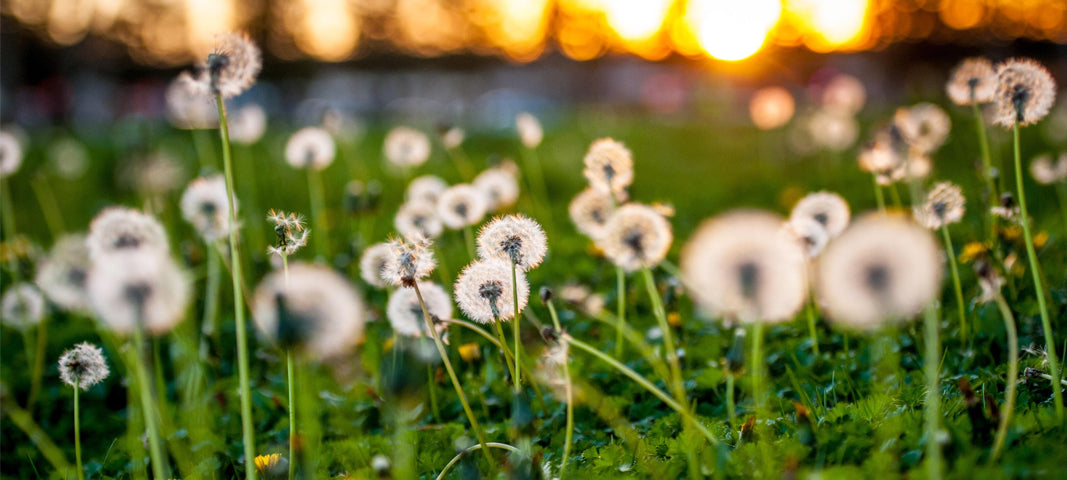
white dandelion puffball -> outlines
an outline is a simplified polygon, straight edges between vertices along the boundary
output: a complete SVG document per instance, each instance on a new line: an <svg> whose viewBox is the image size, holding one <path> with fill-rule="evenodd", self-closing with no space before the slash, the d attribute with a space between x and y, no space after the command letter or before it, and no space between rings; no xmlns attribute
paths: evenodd
<svg viewBox="0 0 1067 480"><path fill-rule="evenodd" d="M923 204L914 209L914 216L918 224L930 229L939 229L943 226L961 221L965 210L965 199L960 187L950 182L939 182L929 191Z"/></svg>
<svg viewBox="0 0 1067 480"><path fill-rule="evenodd" d="M438 217L445 226L452 229L459 229L479 223L484 217L487 209L486 198L480 191L471 185L461 184L449 188L439 195L436 206Z"/></svg>
<svg viewBox="0 0 1067 480"><path fill-rule="evenodd" d="M365 249L360 259L359 265L361 278L370 285L379 288L385 288L393 283L383 275L387 265L394 261L392 247L387 243L383 242L372 245Z"/></svg>
<svg viewBox="0 0 1067 480"><path fill-rule="evenodd" d="M591 238L595 238L599 236L604 226L614 211L615 203L610 195L590 187L588 187L574 197L569 206L569 215L579 232Z"/></svg>
<svg viewBox="0 0 1067 480"><path fill-rule="evenodd" d="M202 94L196 80L187 72L182 72L168 87L165 93L168 120L177 129L213 129L218 127L218 116L216 103L212 97Z"/></svg>
<svg viewBox="0 0 1067 480"><path fill-rule="evenodd" d="M67 310L89 310L89 300L86 285L90 264L88 246L87 248L85 235L65 235L58 239L47 256L38 263L35 282L53 304Z"/></svg>
<svg viewBox="0 0 1067 480"><path fill-rule="evenodd" d="M1054 163L1051 155L1041 155L1033 159L1030 165L1030 171L1031 175L1036 182L1040 184L1047 185L1067 180L1067 153L1061 153Z"/></svg>
<svg viewBox="0 0 1067 480"><path fill-rule="evenodd" d="M13 134L5 130L0 130L0 178L5 178L10 176L17 172L21 165L23 154L22 147L17 137Z"/></svg>
<svg viewBox="0 0 1067 480"><path fill-rule="evenodd" d="M496 212L513 206L518 200L520 193L520 187L516 176L502 167L488 169L477 175L473 182L473 186L481 192L486 199L488 212Z"/></svg>
<svg viewBox="0 0 1067 480"><path fill-rule="evenodd" d="M464 130L458 127L451 127L441 133L440 138L442 144L445 148L450 150L460 147L465 138L465 134Z"/></svg>
<svg viewBox="0 0 1067 480"><path fill-rule="evenodd" d="M202 95L217 95L225 99L231 98L240 94L247 90L254 84L262 66L260 49L244 33L226 33L216 36L214 50L198 64L194 74L195 85Z"/></svg>
<svg viewBox="0 0 1067 480"><path fill-rule="evenodd" d="M286 145L285 152L286 161L294 168L322 170L329 166L334 160L336 155L336 145L332 136L325 130L319 127L311 126L300 129L290 137Z"/></svg>
<svg viewBox="0 0 1067 480"><path fill-rule="evenodd" d="M387 160L398 167L409 168L420 166L428 160L432 148L429 138L423 133L410 127L400 126L392 129L385 137L383 151Z"/></svg>
<svg viewBox="0 0 1067 480"><path fill-rule="evenodd" d="M809 218L800 218L798 219L790 219L785 225L788 230L788 234L791 235L799 241L808 258L815 258L820 254L830 240L830 236L825 226L813 219Z"/></svg>
<svg viewBox="0 0 1067 480"><path fill-rule="evenodd" d="M394 219L394 226L399 234L405 238L414 241L436 239L443 231L443 224L437 213L436 204L423 201L408 201L400 207Z"/></svg>
<svg viewBox="0 0 1067 480"><path fill-rule="evenodd" d="M110 371L102 352L100 348L89 343L83 342L64 352L59 359L58 366L61 380L69 386L79 388L86 391L91 387L101 382L108 377Z"/></svg>
<svg viewBox="0 0 1067 480"><path fill-rule="evenodd" d="M986 104L993 101L997 86L997 77L993 64L987 59L979 57L964 59L952 72L946 86L946 90L950 99L958 105Z"/></svg>
<svg viewBox="0 0 1067 480"><path fill-rule="evenodd" d="M522 112L517 115L515 119L515 124L521 143L527 148L534 149L543 141L543 130L541 125L537 118L528 112Z"/></svg>
<svg viewBox="0 0 1067 480"><path fill-rule="evenodd" d="M940 291L942 276L942 254L935 239L930 232L902 218L877 215L869 215L860 219L828 246L820 258L817 268L817 295L824 310L831 321L853 329L872 330L888 322L907 320L917 314L935 299Z"/></svg>
<svg viewBox="0 0 1067 480"><path fill-rule="evenodd" d="M203 177L193 180L186 189L181 198L180 203L183 218L192 225L206 241L211 242L226 238L234 229L230 222L229 205L225 179L220 174L210 177ZM237 201L234 197L233 201L236 209Z"/></svg>
<svg viewBox="0 0 1067 480"><path fill-rule="evenodd" d="M255 143L260 140L266 131L267 123L267 117L263 108L256 104L250 104L234 110L228 117L229 125L228 123L230 139L235 143L245 145L250 145Z"/></svg>
<svg viewBox="0 0 1067 480"><path fill-rule="evenodd" d="M29 283L20 283L8 287L0 299L0 311L3 315L0 319L4 325L20 330L25 330L39 324L45 315L46 307L45 300L40 291Z"/></svg>
<svg viewBox="0 0 1067 480"><path fill-rule="evenodd" d="M515 318L513 292L518 292L518 307L520 312L526 307L529 294L529 285L523 271L515 271L516 289L512 288L512 267L507 261L499 259L488 259L474 262L465 267L456 281L454 288L455 297L460 308L469 319L483 324Z"/></svg>
<svg viewBox="0 0 1067 480"><path fill-rule="evenodd" d="M654 207L633 203L620 207L610 216L598 235L594 240L596 244L613 263L628 272L656 266L665 258L673 241L672 225Z"/></svg>
<svg viewBox="0 0 1067 480"><path fill-rule="evenodd" d="M93 257L88 286L91 307L98 318L109 328L117 333L127 335L140 325L150 335L161 335L171 331L185 316L185 311L190 299L190 280L165 252L146 250L129 250Z"/></svg>
<svg viewBox="0 0 1067 480"><path fill-rule="evenodd" d="M138 250L150 251L160 254L166 253L169 249L167 237L163 226L153 217L136 210L123 207L109 207L95 216L90 225L86 241L91 259L95 260L109 254Z"/></svg>
<svg viewBox="0 0 1067 480"><path fill-rule="evenodd" d="M812 139L817 146L833 151L843 151L855 144L859 136L859 124L855 118L838 110L824 108L816 111L808 117L807 124Z"/></svg>
<svg viewBox="0 0 1067 480"><path fill-rule="evenodd" d="M430 275L436 266L435 255L428 242L415 242L396 239L389 243L392 255L392 261L387 263L383 271L383 277L396 286L410 287L417 281Z"/></svg>
<svg viewBox="0 0 1067 480"><path fill-rule="evenodd" d="M832 78L825 86L820 99L823 108L836 111L846 115L852 116L858 114L864 107L867 97L867 92L862 82L854 76L846 74L839 74Z"/></svg>
<svg viewBox="0 0 1067 480"><path fill-rule="evenodd" d="M615 195L617 199L623 194L632 182L634 177L632 153L621 143L609 138L604 138L595 141L590 147L584 158L585 167L583 172L591 187L604 193Z"/></svg>
<svg viewBox="0 0 1067 480"><path fill-rule="evenodd" d="M350 351L362 341L366 317L366 309L356 290L345 278L329 268L297 262L289 266L287 281L284 271L276 270L263 279L256 289L253 301L253 318L259 332L282 349L298 349L302 353L321 360L342 356Z"/></svg>
<svg viewBox="0 0 1067 480"><path fill-rule="evenodd" d="M436 204L439 195L449 188L446 181L435 175L423 175L412 180L405 191L405 200L409 202L421 201Z"/></svg>
<svg viewBox="0 0 1067 480"><path fill-rule="evenodd" d="M483 227L479 233L477 240L477 254L484 259L497 258L505 261L514 263L519 270L526 271L541 264L547 252L547 238L540 224L534 220L521 214L515 214L496 218Z"/></svg>
<svg viewBox="0 0 1067 480"><path fill-rule="evenodd" d="M789 222L796 222L805 219L814 220L824 227L830 238L836 237L848 226L850 219L850 209L848 203L837 193L822 191L809 194L801 199L793 208L790 214Z"/></svg>
<svg viewBox="0 0 1067 480"><path fill-rule="evenodd" d="M1056 83L1048 71L1042 64L1030 59L1013 58L997 66L997 88L994 100L996 111L994 123L1006 127L1011 127L1017 123L1020 127L1036 123L1048 115L1056 97Z"/></svg>
<svg viewBox="0 0 1067 480"><path fill-rule="evenodd" d="M951 127L951 121L948 115L939 107L931 103L920 103L910 107L898 109L894 117L894 122L904 139L909 145L923 153L930 153L941 147L948 137Z"/></svg>
<svg viewBox="0 0 1067 480"><path fill-rule="evenodd" d="M807 299L806 257L800 242L783 228L784 222L778 215L762 211L740 210L722 214L704 222L686 244L682 252L681 269L690 291L696 302L714 316L746 323L761 322L776 323L791 320Z"/></svg>
<svg viewBox="0 0 1067 480"><path fill-rule="evenodd" d="M401 335L418 337L426 334L426 326L421 305L414 288L403 288L395 290L390 296L387 305L387 316L394 331ZM430 282L418 282L418 287L430 315L439 319L451 319L453 311L451 297L440 285Z"/></svg>

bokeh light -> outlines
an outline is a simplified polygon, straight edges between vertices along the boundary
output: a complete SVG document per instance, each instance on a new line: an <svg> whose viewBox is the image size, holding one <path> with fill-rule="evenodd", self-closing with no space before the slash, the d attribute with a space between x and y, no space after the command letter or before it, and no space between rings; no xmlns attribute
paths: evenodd
<svg viewBox="0 0 1067 480"><path fill-rule="evenodd" d="M772 130L786 125L792 118L795 112L795 99L785 88L774 86L758 90L752 97L749 104L750 116L754 125L761 130Z"/></svg>
<svg viewBox="0 0 1067 480"><path fill-rule="evenodd" d="M781 14L781 3L777 0L749 0L745 1L725 0L690 0L687 14L695 28L700 45L708 55L721 60L734 61L746 58L756 53L762 47Z"/></svg>

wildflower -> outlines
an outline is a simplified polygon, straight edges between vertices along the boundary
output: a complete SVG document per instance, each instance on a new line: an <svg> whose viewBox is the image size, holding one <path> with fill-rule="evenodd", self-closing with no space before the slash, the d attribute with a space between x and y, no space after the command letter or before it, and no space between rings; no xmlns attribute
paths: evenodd
<svg viewBox="0 0 1067 480"><path fill-rule="evenodd" d="M585 168L583 172L591 187L606 194L611 194L617 197L623 195L633 180L633 161L631 152L621 143L609 138L604 138L593 142L584 158Z"/></svg>
<svg viewBox="0 0 1067 480"><path fill-rule="evenodd" d="M369 284L378 288L385 288L393 282L384 277L384 270L387 265L394 261L392 247L387 243L377 243L365 249L359 263L361 278Z"/></svg>
<svg viewBox="0 0 1067 480"><path fill-rule="evenodd" d="M83 342L63 353L58 362L60 377L63 382L75 388L80 388L85 391L107 378L110 372L101 349L87 342Z"/></svg>
<svg viewBox="0 0 1067 480"><path fill-rule="evenodd" d="M106 255L123 251L142 250L160 253L166 252L169 248L166 234L161 224L153 217L136 210L123 207L109 207L96 215L89 226L89 234L86 241L91 259L95 260Z"/></svg>
<svg viewBox="0 0 1067 480"><path fill-rule="evenodd" d="M807 277L804 252L799 241L782 231L783 220L774 214L757 211L733 211L704 222L683 248L681 262L682 272L697 303L713 315L744 323L759 322L780 322L790 320L807 299Z"/></svg>
<svg viewBox="0 0 1067 480"><path fill-rule="evenodd" d="M847 227L850 220L850 209L847 202L837 193L823 191L810 194L802 198L793 208L790 215L789 222L798 222L804 219L813 220L823 226L830 238L836 237Z"/></svg>
<svg viewBox="0 0 1067 480"><path fill-rule="evenodd" d="M795 102L791 93L783 87L773 86L760 89L754 93L749 102L749 114L754 125L761 130L772 130L783 126L788 123L795 113Z"/></svg>
<svg viewBox="0 0 1067 480"><path fill-rule="evenodd" d="M38 289L27 283L20 283L8 287L0 299L0 312L2 312L1 322L10 327L21 330L25 330L35 326L40 323L44 316L46 306L44 298Z"/></svg>
<svg viewBox="0 0 1067 480"><path fill-rule="evenodd" d="M387 306L387 316L394 331L399 334L409 336L422 336L426 331L425 322L421 305L414 288L404 288L392 292L389 298ZM453 311L451 296L439 285L432 282L418 282L418 288L433 323L438 319L451 319Z"/></svg>
<svg viewBox="0 0 1067 480"><path fill-rule="evenodd" d="M429 243L424 241L406 241L402 239L395 239L389 243L392 253L392 261L386 264L382 275L396 286L413 287L416 281L426 277L433 271L436 265L433 252L429 247Z"/></svg>
<svg viewBox="0 0 1067 480"><path fill-rule="evenodd" d="M935 185L933 189L927 194L924 204L919 208L915 209L914 215L918 223L929 229L938 229L945 225L959 222L962 218L964 211L965 199L959 186L948 182L942 182Z"/></svg>
<svg viewBox="0 0 1067 480"><path fill-rule="evenodd" d="M942 275L942 257L936 241L929 232L899 217L869 215L856 222L830 245L823 253L818 264L817 291L820 301L830 319L845 326L860 329L873 329L886 322L906 319L918 313L939 294Z"/></svg>
<svg viewBox="0 0 1067 480"><path fill-rule="evenodd" d="M527 148L534 149L543 141L543 132L542 127L538 119L531 114L523 111L516 116L515 122L521 143Z"/></svg>
<svg viewBox="0 0 1067 480"><path fill-rule="evenodd" d="M473 186L479 190L486 199L488 212L495 212L513 206L518 200L520 193L519 182L514 174L501 167L487 169L478 175L473 181Z"/></svg>
<svg viewBox="0 0 1067 480"><path fill-rule="evenodd" d="M670 223L652 207L639 204L628 204L619 208L610 216L595 240L596 244L614 264L629 272L658 265L665 257L673 241L673 236Z"/></svg>
<svg viewBox="0 0 1067 480"><path fill-rule="evenodd" d="M436 206L438 217L445 226L454 229L459 229L479 223L484 216L487 208L485 196L476 188L467 184L461 184L449 188L439 195Z"/></svg>
<svg viewBox="0 0 1067 480"><path fill-rule="evenodd" d="M1047 185L1053 184L1059 182L1067 181L1067 153L1061 153L1054 163L1050 154L1042 155L1034 159L1030 165L1030 172L1035 181L1040 184Z"/></svg>
<svg viewBox="0 0 1067 480"><path fill-rule="evenodd" d="M149 334L162 335L173 329L185 316L185 311L190 298L189 280L165 252L146 250L131 250L94 257L88 283L90 303L94 312L107 327L121 334L127 334L135 328L144 328Z"/></svg>
<svg viewBox="0 0 1067 480"><path fill-rule="evenodd" d="M407 168L420 166L429 158L431 151L431 144L426 135L419 131L408 127L401 126L393 129L386 135L384 142L384 154L387 160L399 167Z"/></svg>
<svg viewBox="0 0 1067 480"><path fill-rule="evenodd" d="M468 343L463 345L459 346L458 351L461 357L464 361L471 362L481 358L481 351L478 343Z"/></svg>
<svg viewBox="0 0 1067 480"><path fill-rule="evenodd" d="M904 139L913 147L924 153L929 153L939 148L947 139L951 126L951 122L947 114L939 107L931 103L920 103L911 107L898 109L894 117L894 123L899 129Z"/></svg>
<svg viewBox="0 0 1067 480"><path fill-rule="evenodd" d="M214 50L205 60L198 64L193 74L194 85L200 93L221 96L224 100L239 95L254 84L262 66L260 50L246 35L235 33L220 34L216 39Z"/></svg>
<svg viewBox="0 0 1067 480"><path fill-rule="evenodd" d="M853 116L831 109L820 109L812 114L807 120L807 126L815 145L833 151L843 151L855 144L859 134L859 125Z"/></svg>
<svg viewBox="0 0 1067 480"><path fill-rule="evenodd" d="M274 229L277 240L277 245L268 247L268 255L288 256L293 254L302 247L306 246L310 230L305 227L303 218L293 213L287 214L284 212L271 209L266 219L275 225Z"/></svg>
<svg viewBox="0 0 1067 480"><path fill-rule="evenodd" d="M997 86L997 76L992 63L987 59L980 57L974 57L963 60L952 72L946 86L946 90L950 99L958 105L968 105L989 103L993 101Z"/></svg>
<svg viewBox="0 0 1067 480"><path fill-rule="evenodd" d="M332 136L325 130L318 127L311 126L300 129L289 138L285 148L285 156L287 161L293 168L323 170L333 162L336 155L336 146Z"/></svg>
<svg viewBox="0 0 1067 480"><path fill-rule="evenodd" d="M473 262L463 269L454 286L454 294L461 310L472 320L486 324L496 321L502 321L514 318L515 314L513 302L512 277L512 267L505 261L493 258ZM526 307L529 294L529 285L522 270L515 272L518 297L518 307L520 312Z"/></svg>
<svg viewBox="0 0 1067 480"><path fill-rule="evenodd" d="M0 130L0 178L8 177L17 172L21 165L23 153L21 144L15 135L5 130Z"/></svg>
<svg viewBox="0 0 1067 480"><path fill-rule="evenodd" d="M88 249L83 235L64 235L57 240L48 255L38 263L35 283L43 292L51 302L66 310L88 310L88 298L86 288L86 282L88 271L90 266Z"/></svg>
<svg viewBox="0 0 1067 480"><path fill-rule="evenodd" d="M192 76L187 72L183 72L169 85L165 93L168 119L173 126L180 129L212 129L218 127L218 120L217 107L213 99L200 93Z"/></svg>
<svg viewBox="0 0 1067 480"><path fill-rule="evenodd" d="M975 241L965 244L959 255L959 261L962 263L969 263L978 259L984 258L989 254L990 249L988 244Z"/></svg>
<svg viewBox="0 0 1067 480"><path fill-rule="evenodd" d="M262 107L256 104L250 104L233 110L228 117L229 125L228 123L230 139L237 144L250 145L256 143L262 137L266 130L267 122L266 114Z"/></svg>
<svg viewBox="0 0 1067 480"><path fill-rule="evenodd" d="M481 229L477 239L478 255L483 259L497 258L507 260L514 264L519 270L526 271L539 265L543 260L547 252L547 238L540 224L534 220L520 214L514 214L494 219Z"/></svg>
<svg viewBox="0 0 1067 480"><path fill-rule="evenodd" d="M997 88L995 97L996 109L995 123L1007 127L1015 125L1026 126L1038 122L1048 114L1054 102L1056 91L1055 82L1045 67L1033 60L1016 58L1008 60L997 67Z"/></svg>
<svg viewBox="0 0 1067 480"><path fill-rule="evenodd" d="M817 221L810 218L801 218L797 220L791 220L785 224L789 234L798 240L809 258L815 258L823 251L830 238L827 229Z"/></svg>
<svg viewBox="0 0 1067 480"><path fill-rule="evenodd" d="M442 220L437 216L437 210L435 204L422 201L408 201L400 207L394 219L394 226L399 234L410 241L431 240L439 236L443 230Z"/></svg>
<svg viewBox="0 0 1067 480"><path fill-rule="evenodd" d="M254 458L254 464L256 469L260 474L268 477L283 476L287 474L288 466L288 460L277 453L266 455L259 455Z"/></svg>
<svg viewBox="0 0 1067 480"><path fill-rule="evenodd" d="M589 187L576 195L569 205L570 218L580 232L592 238L598 237L614 210L614 201L610 195Z"/></svg>
<svg viewBox="0 0 1067 480"><path fill-rule="evenodd" d="M284 272L276 270L263 279L256 289L253 299L253 318L260 332L270 340L284 349L296 348L320 360L336 357L350 352L352 347L362 341L366 314L366 310L356 291L345 278L329 268L302 263L296 263L289 266L287 280Z"/></svg>
<svg viewBox="0 0 1067 480"><path fill-rule="evenodd" d="M191 182L181 197L180 205L182 213L184 219L189 222L206 241L213 242L227 237L235 228L230 223L228 195L225 180L220 174L210 177L202 177ZM235 208L237 200L232 198Z"/></svg>
<svg viewBox="0 0 1067 480"><path fill-rule="evenodd" d="M453 126L445 129L440 133L440 139L444 147L449 150L457 148L463 143L465 136L464 130L458 127Z"/></svg>
<svg viewBox="0 0 1067 480"><path fill-rule="evenodd" d="M823 108L827 110L835 111L843 115L852 116L858 114L862 109L866 100L866 90L862 82L854 76L846 74L838 74L831 79L823 89L820 100Z"/></svg>
<svg viewBox="0 0 1067 480"><path fill-rule="evenodd" d="M410 182L405 193L405 200L409 202L422 201L436 204L439 195L448 189L448 184L442 179L434 175L425 175L416 178Z"/></svg>

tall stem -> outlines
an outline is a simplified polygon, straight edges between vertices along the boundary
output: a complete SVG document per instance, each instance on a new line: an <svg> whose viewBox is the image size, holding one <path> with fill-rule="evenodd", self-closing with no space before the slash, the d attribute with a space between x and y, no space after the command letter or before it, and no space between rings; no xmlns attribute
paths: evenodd
<svg viewBox="0 0 1067 480"><path fill-rule="evenodd" d="M995 461L999 456L1004 446L1007 432L1013 412L1015 399L1016 385L1018 381L1018 341L1014 315L1000 291L997 288L994 292L994 296L1002 317L1008 337L1009 347L1008 353L1009 357L1004 405L1000 412L1000 419L990 460Z"/></svg>
<svg viewBox="0 0 1067 480"><path fill-rule="evenodd" d="M564 452L562 458L558 479L563 480L567 464L569 459L573 437L574 426L573 407L573 387L569 367L569 352L563 364L565 386L566 406L566 426ZM562 333L562 328L553 302L550 298L546 303L556 331Z"/></svg>
<svg viewBox="0 0 1067 480"><path fill-rule="evenodd" d="M548 195L547 187L539 157L534 148L523 148L524 156L524 162L527 168L527 174L528 182L536 198L536 206L543 211L546 220L546 224L554 226L554 223Z"/></svg>
<svg viewBox="0 0 1067 480"><path fill-rule="evenodd" d="M39 175L30 182L43 214L44 219L54 240L58 238L66 230L60 209L50 188L47 180L43 175Z"/></svg>
<svg viewBox="0 0 1067 480"><path fill-rule="evenodd" d="M47 346L48 326L49 316L44 316L38 324L34 327L36 331L36 338L35 355L33 359L31 382L31 388L27 405L27 409L32 412L36 400L40 392Z"/></svg>
<svg viewBox="0 0 1067 480"><path fill-rule="evenodd" d="M1030 269L1038 302L1049 364L1050 374L1053 378L1052 385L1055 411L1058 422L1062 423L1064 419L1064 411L1062 389L1058 381L1061 375L1058 357L1045 298L1046 293L1039 270L1039 266L1030 228L1030 224L1023 182L1023 171L1021 163L1019 126L1016 121L1013 125L1014 165L1017 191L1020 210L1020 222L1023 230Z"/></svg>
<svg viewBox="0 0 1067 480"><path fill-rule="evenodd" d="M329 237L327 229L327 223L324 217L325 213L325 200L324 188L320 171L313 168L308 168L308 178L310 202L312 220L318 233L315 237L316 256L326 260L329 249Z"/></svg>
<svg viewBox="0 0 1067 480"><path fill-rule="evenodd" d="M817 330L816 322L815 305L814 300L806 301L805 309L807 316L807 320L809 332L809 336L811 340L813 352L817 355L819 354L819 350Z"/></svg>
<svg viewBox="0 0 1067 480"><path fill-rule="evenodd" d="M217 318L220 292L221 262L221 253L213 242L206 243L207 276L202 325L203 332L207 333L206 337L217 347L220 334L217 322ZM207 353L205 348L203 355Z"/></svg>
<svg viewBox="0 0 1067 480"><path fill-rule="evenodd" d="M735 399L735 386L734 388L735 378L733 372L727 373L726 380L726 404L729 424L732 432L736 430L735 421L736 414Z"/></svg>
<svg viewBox="0 0 1067 480"><path fill-rule="evenodd" d="M953 280L954 291L955 293L962 339L966 342L968 337L968 332L964 300L961 285L956 257L947 224L942 226L941 230L946 249Z"/></svg>
<svg viewBox="0 0 1067 480"><path fill-rule="evenodd" d="M146 428L148 432L149 448L153 477L157 479L165 479L167 470L165 457L163 453L157 418L157 412L151 390L152 386L143 358L144 348L144 335L141 327L134 327L134 350L132 354L131 362L134 368L140 395L140 400Z"/></svg>
<svg viewBox="0 0 1067 480"><path fill-rule="evenodd" d="M615 266L616 274L617 306L616 320L617 324L616 329L615 357L622 358L624 345L623 340L623 327L625 323L626 309L626 301L625 296L626 292L625 281L625 273L621 267Z"/></svg>
<svg viewBox="0 0 1067 480"><path fill-rule="evenodd" d="M997 200L997 188L992 175L992 164L989 145L983 116L980 108L977 103L972 103L972 110L974 115L976 128L982 163L982 177L986 184L989 206L992 206ZM988 225L988 232L990 241L995 241L995 229L996 221L994 216L988 207L985 220Z"/></svg>
<svg viewBox="0 0 1067 480"><path fill-rule="evenodd" d="M938 317L937 310L933 306L929 306L925 309L924 322L925 351L924 358L924 372L926 379L926 393L924 413L924 419L926 442L926 460L927 478L934 480L940 479L942 474L940 445L937 438L938 424L940 417L940 393L939 370L940 353Z"/></svg>
<svg viewBox="0 0 1067 480"><path fill-rule="evenodd" d="M515 365L515 377L514 388L516 393L521 392L521 371L518 366L521 364L521 347L522 349L520 327L521 315L519 309L517 282L517 268L516 263L512 260L512 291L514 314L513 319L514 351L513 350Z"/></svg>
<svg viewBox="0 0 1067 480"><path fill-rule="evenodd" d="M80 412L79 405L80 389L78 379L75 379L74 388L74 416L75 444L76 466L78 480L84 480L84 473L82 465L82 458L80 438Z"/></svg>
<svg viewBox="0 0 1067 480"><path fill-rule="evenodd" d="M291 349L286 351L287 363L288 396L289 432L289 455L288 480L294 480L297 461L296 456L297 429L296 412L295 379L294 355Z"/></svg>
<svg viewBox="0 0 1067 480"><path fill-rule="evenodd" d="M872 183L876 201L877 206L880 213L884 215L886 212L885 206L885 202L881 186L878 182L876 174L872 174Z"/></svg>
<svg viewBox="0 0 1067 480"><path fill-rule="evenodd" d="M512 379L514 381L516 377L516 371L517 364L513 363L513 357L512 353L508 347L505 335L501 323L498 319L494 319L493 323L496 329L499 342L498 344L505 358L505 363L508 369Z"/></svg>
<svg viewBox="0 0 1067 480"><path fill-rule="evenodd" d="M246 480L255 480L256 472L253 463L255 456L255 443L251 404L251 392L249 381L248 343L244 312L242 262L236 232L231 232L228 236L230 251L236 332L240 394L240 404ZM233 169L225 105L221 96L216 95L216 99L220 121L219 126L227 191L228 208L230 225L236 225L237 221Z"/></svg>

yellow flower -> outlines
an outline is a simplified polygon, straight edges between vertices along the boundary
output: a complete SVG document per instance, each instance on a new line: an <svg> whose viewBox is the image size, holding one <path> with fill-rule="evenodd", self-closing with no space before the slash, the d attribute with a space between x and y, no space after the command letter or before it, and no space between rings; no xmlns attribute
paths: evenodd
<svg viewBox="0 0 1067 480"><path fill-rule="evenodd" d="M1035 249L1039 249L1044 247L1048 240L1049 236L1048 231L1042 231L1033 236L1033 242Z"/></svg>
<svg viewBox="0 0 1067 480"><path fill-rule="evenodd" d="M959 256L960 263L969 263L974 260L985 256L989 251L989 246L982 242L969 242L964 247Z"/></svg>
<svg viewBox="0 0 1067 480"><path fill-rule="evenodd" d="M668 323L674 327L678 327L682 326L679 312L670 312L667 316Z"/></svg>
<svg viewBox="0 0 1067 480"><path fill-rule="evenodd" d="M262 474L275 468L283 457L278 453L272 453L274 454L256 456L254 459L255 466L258 472Z"/></svg>
<svg viewBox="0 0 1067 480"><path fill-rule="evenodd" d="M459 346L459 352L462 359L468 362L471 362L481 357L480 349L477 343L470 343Z"/></svg>

